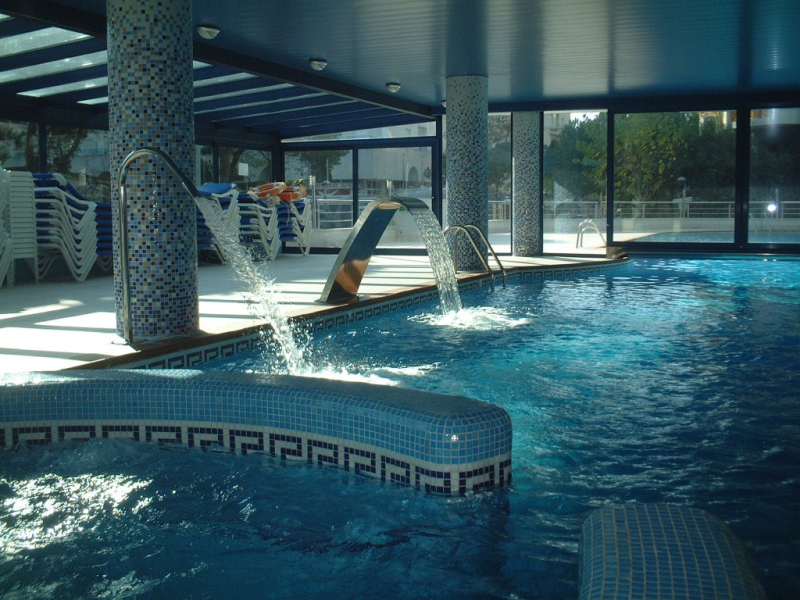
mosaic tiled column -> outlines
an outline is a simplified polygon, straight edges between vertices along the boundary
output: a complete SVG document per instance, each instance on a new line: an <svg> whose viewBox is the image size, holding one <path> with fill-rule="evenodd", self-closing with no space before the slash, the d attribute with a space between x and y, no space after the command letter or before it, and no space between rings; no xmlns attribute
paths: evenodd
<svg viewBox="0 0 800 600"><path fill-rule="evenodd" d="M541 112L515 112L512 116L512 154L513 158L512 219L513 226L512 235L512 255L530 257L542 254L542 180L540 153L541 149Z"/></svg>
<svg viewBox="0 0 800 600"><path fill-rule="evenodd" d="M447 160L446 164L447 184L447 225L476 225L488 234L488 78L481 76L453 76L446 79L447 106L446 111ZM459 253L456 259L460 270L482 270L482 264L470 245L463 240L458 246Z"/></svg>
<svg viewBox="0 0 800 600"><path fill-rule="evenodd" d="M193 200L159 159L145 156L133 162L126 181L129 221L128 232L122 232L118 224L119 180L121 162L131 151L144 147L156 148L167 154L186 175L194 174L194 149L192 15L191 0L107 0L109 111L109 128L114 215L114 270L118 333L123 334L122 311L122 272L119 252L121 235L129 235L129 260L130 302L134 341L151 340L196 332L199 324L197 273L196 208Z"/></svg>

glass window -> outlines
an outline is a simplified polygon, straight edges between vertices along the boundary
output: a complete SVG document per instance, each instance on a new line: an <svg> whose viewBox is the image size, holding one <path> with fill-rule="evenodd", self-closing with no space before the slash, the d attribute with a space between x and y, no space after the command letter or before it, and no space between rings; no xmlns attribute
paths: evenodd
<svg viewBox="0 0 800 600"><path fill-rule="evenodd" d="M295 138L283 140L284 143L311 141L349 140L364 139L386 139L435 136L436 132L436 127L435 122L425 122L412 125L400 125L353 131Z"/></svg>
<svg viewBox="0 0 800 600"><path fill-rule="evenodd" d="M0 121L0 165L7 170L13 170L37 172L40 170L39 161L38 125L32 122L20 123L21 122Z"/></svg>
<svg viewBox="0 0 800 600"><path fill-rule="evenodd" d="M273 180L272 169L272 155L271 151L224 147L219 147L219 172L220 182L229 183L236 183L239 188L243 190Z"/></svg>
<svg viewBox="0 0 800 600"><path fill-rule="evenodd" d="M548 253L605 253L606 220L607 142L608 126L607 113L595 111L577 112L554 112L544 114L543 136L544 156L543 183L543 229L544 233L543 250Z"/></svg>
<svg viewBox="0 0 800 600"><path fill-rule="evenodd" d="M0 40L0 56L4 57L65 44L72 42L89 39L90 35L70 31L58 28L51 27L16 35L5 37Z"/></svg>
<svg viewBox="0 0 800 600"><path fill-rule="evenodd" d="M195 145L195 174L194 181L200 184L214 182L213 146L208 145Z"/></svg>
<svg viewBox="0 0 800 600"><path fill-rule="evenodd" d="M800 107L751 111L751 141L750 190L748 232L748 241L752 243L800 243Z"/></svg>
<svg viewBox="0 0 800 600"><path fill-rule="evenodd" d="M614 124L614 241L679 242L702 243L717 242L733 242L734 230L735 168L735 144L734 113L729 111L705 111L699 112L641 113L615 115Z"/></svg>
<svg viewBox="0 0 800 600"><path fill-rule="evenodd" d="M6 83L12 81L17 81L59 73L78 70L107 63L107 51L101 51L76 57L66 58L54 61L27 66L0 72L0 83Z"/></svg>
<svg viewBox="0 0 800 600"><path fill-rule="evenodd" d="M108 136L107 131L53 125L47 127L47 171L61 174L86 197L91 200L107 202L111 200L110 164Z"/></svg>
<svg viewBox="0 0 800 600"><path fill-rule="evenodd" d="M327 247L338 248L342 246L353 224L353 166L352 151L343 149L330 149L328 150L290 151L285 152L285 177L287 181L303 180L308 182L310 176L315 177L315 186L309 186L308 193L311 199L313 235L312 242L314 247Z"/></svg>
<svg viewBox="0 0 800 600"><path fill-rule="evenodd" d="M430 209L432 205L431 170L431 147L407 147L401 148L359 149L358 195L360 212L374 199L381 196L391 195L421 199ZM410 213L406 211L396 212L380 241L379 247L410 247L421 248L425 245L417 225Z"/></svg>

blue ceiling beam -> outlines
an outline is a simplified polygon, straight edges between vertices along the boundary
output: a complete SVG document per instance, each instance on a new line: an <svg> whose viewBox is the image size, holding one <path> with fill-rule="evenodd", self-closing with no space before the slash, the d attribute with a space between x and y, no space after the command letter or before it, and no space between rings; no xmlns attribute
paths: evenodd
<svg viewBox="0 0 800 600"><path fill-rule="evenodd" d="M253 78L239 79L228 82L205 85L199 87L195 87L194 94L196 100L211 96L233 92L258 89L282 84L283 82L266 78L252 77Z"/></svg>
<svg viewBox="0 0 800 600"><path fill-rule="evenodd" d="M207 122L212 121L218 123L244 119L255 119L257 115L264 113L271 114L288 111L309 110L317 110L324 106L332 104L349 103L356 104L355 101L325 95L309 98L304 98L254 106L197 114L195 118L196 122Z"/></svg>
<svg viewBox="0 0 800 600"><path fill-rule="evenodd" d="M278 132L280 138L287 139L312 135L323 135L349 131L418 123L427 122L427 120L410 114L397 113L392 117L383 117L375 119L368 119L340 122L332 122L326 125L319 125L312 127L303 127L283 129ZM274 130L256 127L252 130L257 133L270 134L276 134Z"/></svg>
<svg viewBox="0 0 800 600"><path fill-rule="evenodd" d="M0 95L10 95L32 90L44 88L98 78L107 76L107 65L103 64L42 76L24 79L20 79L0 84Z"/></svg>
<svg viewBox="0 0 800 600"><path fill-rule="evenodd" d="M36 23L23 19L13 18L0 21L0 38L9 37L28 33L39 30L43 27Z"/></svg>
<svg viewBox="0 0 800 600"><path fill-rule="evenodd" d="M397 114L388 109L367 105L367 109L363 106L349 110L350 104L336 105L316 109L312 111L296 111L257 116L247 120L248 125L255 128L265 126L272 128L279 129L286 127L294 127L303 124L323 123L344 120L351 120L373 115L386 110L388 115Z"/></svg>
<svg viewBox="0 0 800 600"><path fill-rule="evenodd" d="M285 101L307 95L311 92L302 88L290 87L276 90L264 91L205 101L195 101L195 111L219 111L229 109L235 109L244 105L259 103L263 105L274 102Z"/></svg>
<svg viewBox="0 0 800 600"><path fill-rule="evenodd" d="M250 125L255 128L264 127L281 130L337 123L370 120L384 117L389 118L398 114L392 110L379 107L372 107L360 110L337 112L332 106L330 111L322 115L320 110L312 112L307 111L300 114L293 114L277 115L271 120L252 121Z"/></svg>
<svg viewBox="0 0 800 600"><path fill-rule="evenodd" d="M431 108L426 105L401 98L332 79L241 53L194 41L194 55L196 60L218 64L262 77L268 77L303 87L352 99L371 103L403 112L407 112L421 116L431 116Z"/></svg>
<svg viewBox="0 0 800 600"><path fill-rule="evenodd" d="M107 35L106 19L104 15L94 13L48 0L0 0L0 13L24 19L33 24L38 24L37 28L44 26L54 26L72 30L103 38Z"/></svg>

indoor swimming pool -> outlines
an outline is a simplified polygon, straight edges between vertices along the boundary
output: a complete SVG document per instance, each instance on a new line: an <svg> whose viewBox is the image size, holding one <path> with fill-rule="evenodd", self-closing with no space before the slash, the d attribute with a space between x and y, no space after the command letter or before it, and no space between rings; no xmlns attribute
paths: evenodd
<svg viewBox="0 0 800 600"><path fill-rule="evenodd" d="M315 468L266 456L194 451L109 440L5 450L0 461L0 594L7 598L40 597L212 598L225 595L279 598L440 598L573 599L578 597L578 545L582 522L593 508L629 502L664 502L703 508L727 522L748 550L769 599L790 599L800 595L800 397L800 260L750 257L725 259L634 259L625 268L569 279L514 283L495 292L472 291L462 295L463 311L443 316L434 303L413 312L394 312L314 335L305 351L317 371L350 379L480 399L507 410L513 428L512 481L510 488L453 497L435 496L332 468ZM260 351L203 366L213 371L274 371Z"/></svg>

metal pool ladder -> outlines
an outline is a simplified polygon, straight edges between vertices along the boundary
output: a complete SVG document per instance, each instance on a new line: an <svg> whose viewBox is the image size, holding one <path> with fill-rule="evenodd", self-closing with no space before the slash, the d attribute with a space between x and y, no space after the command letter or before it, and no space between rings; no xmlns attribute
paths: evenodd
<svg viewBox="0 0 800 600"><path fill-rule="evenodd" d="M595 233L599 236L605 246L606 242L605 237L599 229L596 223L591 219L585 219L579 224L576 242L576 248L582 247L583 243L583 237L585 232Z"/></svg>
<svg viewBox="0 0 800 600"><path fill-rule="evenodd" d="M442 232L445 237L452 231L454 232L454 268L458 273L457 256L458 256L457 247L458 233L463 233L467 238L486 271L490 276L490 281L491 289L494 290L495 286L494 280L496 272L491 269L486 259L480 250L472 234L473 231L482 243L485 245L499 267L499 271L502 277L502 284L505 289L506 285L506 272L496 253L483 232L477 225L450 225Z"/></svg>

